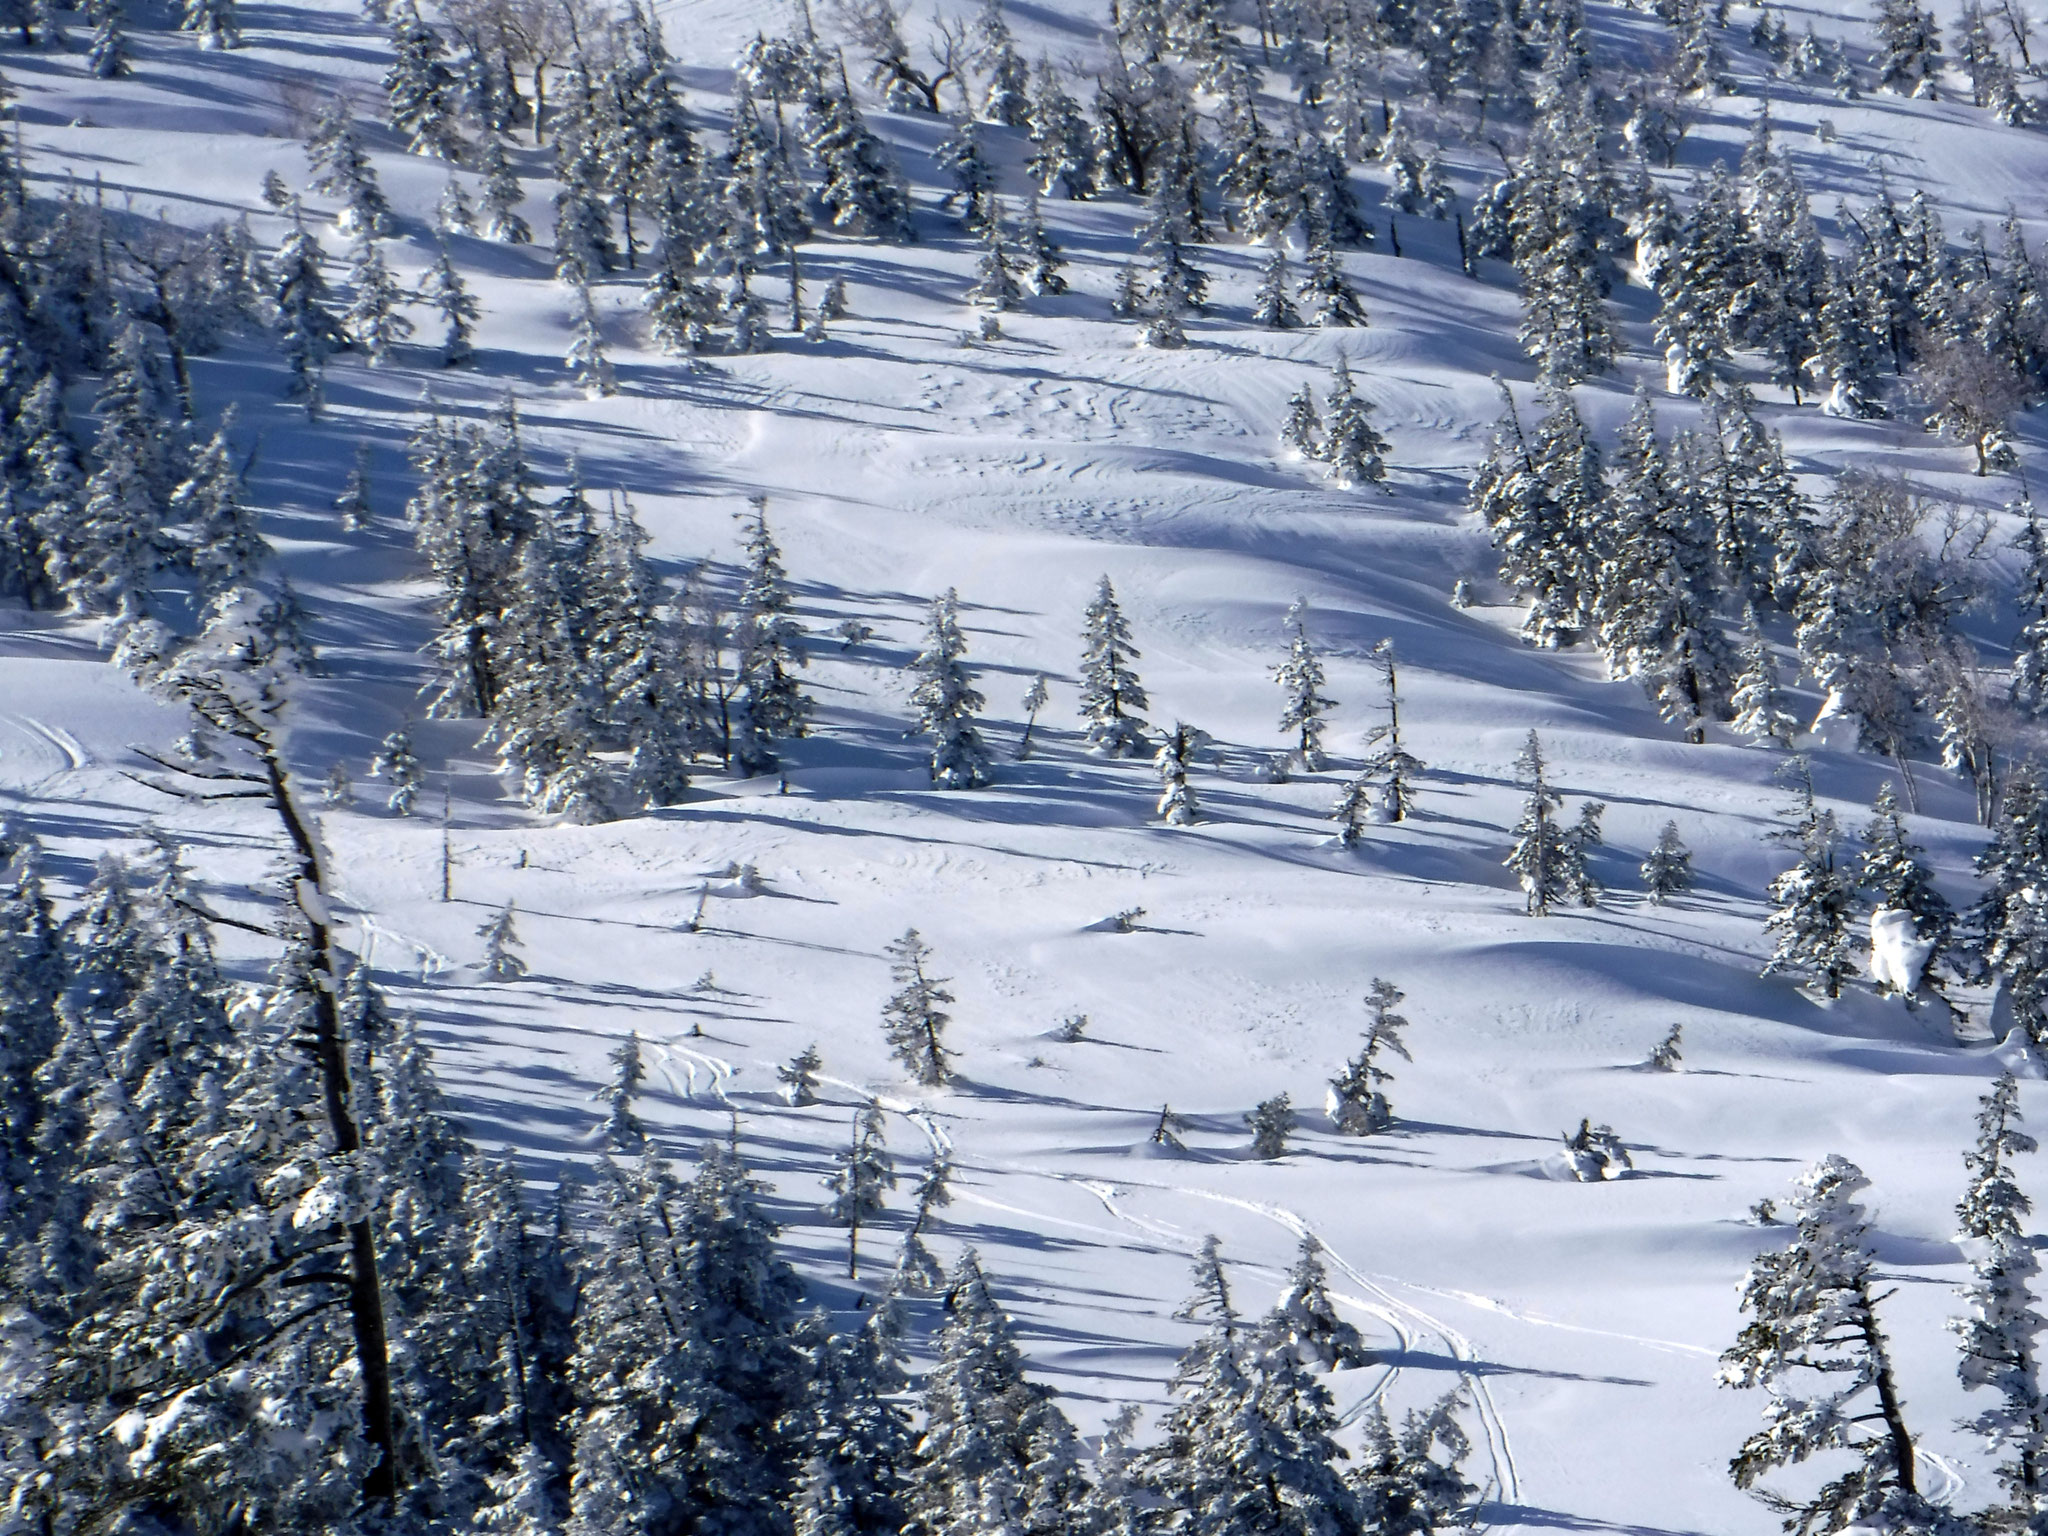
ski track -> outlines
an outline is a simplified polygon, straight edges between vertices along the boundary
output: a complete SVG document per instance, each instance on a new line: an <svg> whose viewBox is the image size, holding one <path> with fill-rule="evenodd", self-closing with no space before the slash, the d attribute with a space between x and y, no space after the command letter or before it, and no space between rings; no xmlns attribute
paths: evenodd
<svg viewBox="0 0 2048 1536"><path fill-rule="evenodd" d="M737 1112L738 1107L727 1092L727 1086L735 1074L733 1065L722 1058L684 1046L674 1039L657 1039L652 1042L672 1058L679 1058L686 1074L687 1088L678 1090L666 1063L661 1068L671 1090L693 1101L698 1097L698 1080L700 1067L708 1074L710 1091L725 1108Z"/></svg>

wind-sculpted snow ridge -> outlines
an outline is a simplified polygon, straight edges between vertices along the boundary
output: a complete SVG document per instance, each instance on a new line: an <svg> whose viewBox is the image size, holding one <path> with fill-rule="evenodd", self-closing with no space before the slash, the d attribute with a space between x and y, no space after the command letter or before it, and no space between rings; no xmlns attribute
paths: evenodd
<svg viewBox="0 0 2048 1536"><path fill-rule="evenodd" d="M2029 1351L2028 1150L1979 1103L2031 1110L2048 1026L2048 805L2031 767L2048 698L2048 548L2027 498L2048 382L2048 98L2023 4L1922 13L1917 5L1218 3L605 4L551 0L99 6L77 15L22 1L0 42L11 116L0 166L1 929L40 979L1 999L0 1488L119 1507L164 1529L341 1528L374 1480L367 1289L310 1254L382 1254L392 1345L385 1436L436 1529L679 1531L702 1496L754 1531L955 1533L1228 1525L1169 1451L1239 1367L1325 1432L1347 1457L1305 1470L1288 1531L1366 1530L1373 1436L1456 1395L1469 1518L1490 1531L1767 1532L1783 1517L1731 1478L1832 1505L1815 1529L1916 1530L2005 1501L2040 1391ZM683 1488L676 1443L608 1482L591 1450L677 1345L704 1269L627 1281L626 1251L664 1220L759 1279L759 1371L661 1380L759 1452L776 1411L813 1427L758 1484ZM863 1485L817 1423L896 1424L866 1458L919 1464L890 1411L822 1403L826 1376L916 1408L943 1448L969 1355L1000 1376L1036 1470L995 1492ZM559 1183L606 1351L538 1301L518 1326L437 1291L435 1268L511 1281L419 1211L541 1241ZM1804 1326L1767 1284L1775 1253L1816 1253L1883 1334L1819 1389L1742 1331ZM308 924L357 968L322 1085L358 1074L358 1157L290 1051L323 1017ZM226 1152L184 1107L289 1121L206 1211L145 1187L153 1158L196 1190ZM212 1436L308 1492L294 1504L192 1513ZM1275 1343L1308 1252L1360 1354ZM66 1461L54 1427L114 1333L130 1376ZM121 1289L186 1251L215 1264L146 1328ZM527 1324L548 1336L514 1390L475 1363ZM1752 1440L1768 1403L1820 1403L1797 1445ZM223 1209L263 1189L267 1224L233 1259ZM469 1428L404 1445L408 1391ZM417 1042L475 1159L436 1139ZM101 1247L47 1238L44 1203Z"/></svg>

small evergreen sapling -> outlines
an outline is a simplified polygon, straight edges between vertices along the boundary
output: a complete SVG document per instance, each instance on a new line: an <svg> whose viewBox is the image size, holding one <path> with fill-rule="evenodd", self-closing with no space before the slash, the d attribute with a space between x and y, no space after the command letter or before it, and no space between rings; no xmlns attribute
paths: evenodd
<svg viewBox="0 0 2048 1536"><path fill-rule="evenodd" d="M1611 1127L1604 1125L1595 1126L1583 1117L1579 1129L1563 1138L1568 1163L1579 1182L1599 1182L1618 1179L1633 1168L1627 1150Z"/></svg>
<svg viewBox="0 0 2048 1536"><path fill-rule="evenodd" d="M1334 482L1346 489L1383 482L1386 477L1384 458L1391 445L1371 424L1368 416L1373 406L1355 393L1347 363L1339 359L1325 410L1326 432L1322 454Z"/></svg>
<svg viewBox="0 0 2048 1536"><path fill-rule="evenodd" d="M1754 740L1771 741L1788 751L1801 730L1797 719L1787 707L1780 682L1775 654L1755 623L1752 612L1748 635L1741 650L1741 667L1732 690L1733 730Z"/></svg>
<svg viewBox="0 0 2048 1536"><path fill-rule="evenodd" d="M373 516L370 494L372 446L367 439L358 441L350 470L345 480L342 492L336 499L335 508L344 531L360 531L369 526Z"/></svg>
<svg viewBox="0 0 2048 1536"><path fill-rule="evenodd" d="M1661 905L1691 889L1694 883L1690 851L1682 841L1675 821L1667 821L1660 832L1658 840L1639 868L1646 893L1653 904Z"/></svg>
<svg viewBox="0 0 2048 1536"><path fill-rule="evenodd" d="M1414 809L1414 782L1428 766L1408 752L1402 740L1397 660L1392 638L1384 638L1376 644L1369 659L1382 676L1387 720L1369 729L1367 741L1370 748L1360 780L1380 785L1380 808L1388 822L1405 821Z"/></svg>
<svg viewBox="0 0 2048 1536"><path fill-rule="evenodd" d="M386 736L371 764L371 775L386 779L391 787L387 807L399 816L411 816L426 778L424 766L414 752L409 730L403 726Z"/></svg>
<svg viewBox="0 0 2048 1536"><path fill-rule="evenodd" d="M602 328L587 278L578 273L573 285L573 328L571 344L565 356L565 363L576 383L590 399L606 398L616 393L614 371L606 353Z"/></svg>
<svg viewBox="0 0 2048 1536"><path fill-rule="evenodd" d="M1663 1072L1673 1072L1679 1069L1681 1062L1682 1038L1682 1025L1674 1023L1668 1033L1650 1053L1644 1065L1651 1070Z"/></svg>
<svg viewBox="0 0 2048 1536"><path fill-rule="evenodd" d="M1189 777L1193 757L1208 739L1205 732L1183 722L1178 722L1165 735L1154 760L1163 786L1155 811L1168 826L1189 826L1199 818L1199 803Z"/></svg>
<svg viewBox="0 0 2048 1536"><path fill-rule="evenodd" d="M1288 1278L1288 1288L1276 1303L1269 1322L1273 1334L1303 1364L1327 1371L1356 1368L1371 1364L1374 1357L1357 1328L1339 1316L1328 1288L1323 1245L1313 1234L1302 1234L1296 1262Z"/></svg>
<svg viewBox="0 0 2048 1536"><path fill-rule="evenodd" d="M927 973L931 952L914 928L885 947L896 989L883 1008L884 1033L893 1053L919 1083L928 1087L942 1086L951 1080L950 1060L954 1053L944 1046L944 1032L951 1018L943 1009L954 1001L943 980Z"/></svg>
<svg viewBox="0 0 2048 1536"><path fill-rule="evenodd" d="M1298 1121L1289 1096L1283 1092L1259 1104L1243 1118L1252 1135L1250 1155L1258 1160L1276 1160L1286 1155L1288 1139Z"/></svg>
<svg viewBox="0 0 2048 1536"><path fill-rule="evenodd" d="M414 330L411 320L400 311L407 296L384 261L377 241L373 238L361 239L353 256L350 277L354 297L342 320L350 342L373 367L385 362L393 347L410 337Z"/></svg>
<svg viewBox="0 0 2048 1536"><path fill-rule="evenodd" d="M1306 628L1306 597L1297 597L1288 611L1283 625L1290 640L1287 659L1271 668L1285 700L1279 724L1281 730L1295 732L1296 740L1290 756L1303 772L1320 772L1325 764L1322 742L1325 726L1323 716L1337 703L1322 692L1326 672Z"/></svg>
<svg viewBox="0 0 2048 1536"><path fill-rule="evenodd" d="M826 1217L836 1225L845 1227L849 1232L848 1279L858 1279L858 1244L861 1228L884 1214L886 1191L895 1187L896 1173L886 1147L882 1110L871 1102L854 1111L850 1144L836 1157L836 1166L826 1185L832 1197L826 1207Z"/></svg>
<svg viewBox="0 0 2048 1536"><path fill-rule="evenodd" d="M1303 384L1290 399L1288 413L1282 427L1281 438L1284 447L1304 460L1320 460L1325 454L1322 424L1311 385Z"/></svg>
<svg viewBox="0 0 2048 1536"><path fill-rule="evenodd" d="M514 905L508 902L505 907L493 915L476 931L485 942L485 954L482 964L485 976L492 981L511 981L521 979L527 972L526 962L515 952L521 947L514 921Z"/></svg>
<svg viewBox="0 0 2048 1536"><path fill-rule="evenodd" d="M1043 674L1037 674L1027 689L1021 703L1026 713L1026 721L1016 754L1018 761L1028 758L1037 714L1049 700L1048 682Z"/></svg>
<svg viewBox="0 0 2048 1536"><path fill-rule="evenodd" d="M782 1085L781 1092L786 1103L793 1108L807 1107L817 1102L818 1071L822 1064L822 1059L815 1043L808 1046L788 1063L776 1069L777 1078Z"/></svg>
<svg viewBox="0 0 2048 1536"><path fill-rule="evenodd" d="M337 760L331 767L323 783L323 801L329 808L345 808L351 806L354 800L354 787L353 780L345 763Z"/></svg>
<svg viewBox="0 0 2048 1536"><path fill-rule="evenodd" d="M1185 1153L1186 1147L1182 1138L1190 1127L1186 1118L1172 1110L1171 1105L1163 1105L1148 1141L1170 1153Z"/></svg>
<svg viewBox="0 0 2048 1536"><path fill-rule="evenodd" d="M1409 1021L1394 1011L1405 995L1385 979L1374 977L1366 1001L1368 1023L1360 1051L1331 1083L1324 1108L1336 1129L1344 1135L1363 1136L1382 1131L1392 1124L1393 1116L1383 1088L1393 1077L1378 1061L1382 1050L1412 1061L1401 1035Z"/></svg>

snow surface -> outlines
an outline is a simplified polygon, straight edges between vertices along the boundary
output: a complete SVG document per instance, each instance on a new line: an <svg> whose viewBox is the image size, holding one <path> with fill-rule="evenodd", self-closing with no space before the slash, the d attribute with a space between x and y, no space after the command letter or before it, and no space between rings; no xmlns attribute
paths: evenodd
<svg viewBox="0 0 2048 1536"><path fill-rule="evenodd" d="M1963 1263L1949 1230L1974 1101L2015 1047L1959 1040L1944 1012L1858 992L1823 1010L1782 980L1758 980L1777 756L1723 736L1688 747L1590 654L1526 651L1461 494L1497 407L1490 372L1527 381L1505 269L1462 278L1448 227L1403 219L1403 252L1347 256L1373 320L1366 331L1269 334L1242 324L1260 253L1207 249L1219 316L1192 321L1186 353L1141 351L1105 304L1138 211L1125 199L1048 205L1076 290L1004 317L1005 340L963 348L973 250L933 204L934 120L874 115L918 185L923 244L904 250L820 240L805 253L811 281L846 277L853 313L827 340L685 369L646 348L629 279L598 287L622 392L586 401L561 368L571 308L541 249L449 242L485 307L477 372L442 375L421 346L379 370L336 360L326 421L307 427L257 343L194 365L203 410L240 399L268 533L313 609L331 675L310 687L293 746L309 780L345 759L364 797L323 822L353 939L426 1028L459 1111L482 1144L514 1148L535 1180L594 1152L608 1048L629 1029L648 1042L647 1120L678 1157L737 1119L824 1304L851 1306L820 1184L855 1101L878 1095L903 1170L948 1147L962 1170L934 1244L979 1247L1038 1369L1091 1433L1126 1399L1156 1403L1189 1327L1170 1318L1203 1234L1219 1233L1249 1301L1276 1287L1304 1232L1326 1243L1338 1294L1381 1358L1336 1380L1344 1409L1418 1403L1464 1381L1487 1523L1499 1530L1764 1533L1777 1518L1729 1486L1725 1466L1761 1401L1714 1386L1713 1359L1736 1332L1735 1280L1767 1234L1744 1213L1830 1150L1869 1172L1891 1329L1932 1492L1988 1500L1987 1456L1960 1433L1948 1317ZM596 828L540 825L504 798L472 721L416 724L432 812L451 793L454 900L441 903L439 815L386 816L365 771L376 742L417 707L426 588L397 515L411 486L401 449L430 392L447 413L480 413L516 387L545 475L576 451L592 489L631 496L665 570L735 552L735 513L764 491L811 629L821 731L794 751L787 785L705 778L687 806ZM244 4L249 48L213 54L160 29L134 34L135 79L91 81L78 54L6 54L33 182L196 222L246 215L266 244L284 227L256 196L267 168L302 187L305 103L342 84L374 115L384 39L342 5ZM104 664L89 625L11 612L0 650L0 776L75 886L100 844L151 817L181 828L221 909L254 916L275 842L251 812L171 806L125 775L128 742L167 742L180 726ZM2037 247L2048 142L1954 100L1838 99L1774 81L1770 112L1823 217L1839 195L1927 186L1955 236L2019 200ZM1187 718L1221 743L1197 775L1207 820L1185 831L1153 824L1151 769L1087 756L1072 717L1080 610L1105 570L1126 602L1158 724ZM908 658L926 600L956 586L996 749L1013 750L1031 676L1055 680L1031 757L982 793L933 792L905 731ZM1604 906L1532 920L1502 863L1516 806L1508 768L1533 725L1568 801L1607 801ZM1405 988L1415 1064L1397 1064L1391 1134L1342 1140L1311 1112L1284 1160L1249 1161L1243 1114L1283 1089L1307 1109L1354 1046L1373 975ZM1386 636L1400 648L1409 747L1430 765L1415 819L1337 850L1321 817L1379 715L1369 649ZM1334 491L1276 447L1287 395L1343 357L1394 445L1387 493ZM908 1087L882 1048L883 944L915 924L952 982L962 1082L946 1092ZM1806 473L1877 461L1984 505L2010 494L1910 424L1836 422L1765 387L1766 415ZM1329 772L1271 784L1282 613L1303 593L1339 699ZM660 8L707 122L759 6L676 1ZM378 170L403 222L389 259L409 279L426 268L443 170L373 132ZM1962 900L1975 830L1969 790L1923 763L1916 835ZM1581 394L1588 417L1611 433L1637 377L1658 383L1647 293L1618 292L1631 360ZM1559 1135L1586 1117L1616 1126L1637 1169L1598 1186L1551 1178ZM1094 49L1100 20L1090 0L1010 5L1026 56ZM1634 865L1672 817L1695 852L1698 892L1659 909L1633 895ZM1891 765L1822 744L1814 768L1824 801L1853 827ZM347 535L328 508L358 437L375 445L377 524ZM1738 152L1755 93L1704 103L1680 170ZM476 928L512 900L532 975L485 983ZM772 1069L816 1040L826 1063L824 1103L787 1108ZM1650 17L1594 3L1602 46L1642 50L1662 34ZM1784 14L1866 47L1863 17L1826 0ZM1186 1157L1161 1157L1147 1139L1163 1102L1191 1119ZM1685 1026L1682 1071L1636 1070L1674 1022ZM545 230L544 158L522 149L535 227ZM827 632L850 616L876 637L844 653ZM735 862L762 872L754 900L726 882ZM1730 39L1753 81L1746 5ZM1050 1038L1071 1013L1092 1020L1080 1042ZM1487 167L1453 157L1464 200ZM1468 612L1447 602L1460 576L1482 597ZM1132 933L1100 921L1132 906L1147 913ZM1660 398L1667 430L1692 407Z"/></svg>

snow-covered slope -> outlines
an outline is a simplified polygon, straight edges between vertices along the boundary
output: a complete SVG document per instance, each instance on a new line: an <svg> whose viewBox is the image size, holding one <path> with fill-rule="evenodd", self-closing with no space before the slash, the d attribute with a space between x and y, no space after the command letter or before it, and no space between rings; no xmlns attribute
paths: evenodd
<svg viewBox="0 0 2048 1536"><path fill-rule="evenodd" d="M1403 251L1346 255L1372 319L1367 330L1264 333L1244 321L1262 253L1231 244L1201 252L1217 288L1184 353L1144 351L1106 304L1139 211L1125 198L1047 205L1075 287L1003 318L1003 339L962 346L974 249L933 203L935 121L874 113L918 185L920 246L818 241L805 252L812 281L846 278L852 313L824 340L684 367L648 345L630 274L599 285L620 393L586 400L560 367L571 311L542 248L450 241L484 308L476 370L443 373L422 346L375 370L344 356L329 368L327 416L308 425L260 340L195 363L202 415L239 400L266 531L311 608L330 673L312 685L293 748L311 778L341 759L362 779L378 740L420 706L425 585L398 514L413 484L403 445L429 405L466 417L516 390L543 478L557 484L573 452L593 493L630 496L665 572L732 557L746 499L765 493L809 629L818 732L792 749L786 781L703 778L684 806L602 826L541 825L505 797L473 721L419 723L431 811L449 791L453 900L440 900L443 827L360 803L324 818L361 947L429 1033L455 1102L480 1143L513 1148L535 1180L594 1152L607 1050L630 1030L649 1044L647 1118L677 1157L737 1122L826 1304L852 1305L819 1182L859 1100L878 1096L903 1171L949 1147L961 1173L934 1246L979 1248L1041 1372L1091 1433L1125 1400L1156 1403L1190 1326L1172 1319L1196 1245L1217 1233L1246 1293L1262 1301L1311 1233L1380 1362L1337 1378L1342 1405L1416 1404L1465 1382L1488 1524L1503 1529L1764 1532L1776 1517L1730 1487L1725 1466L1759 1404L1715 1386L1714 1359L1736 1331L1735 1282L1763 1238L1747 1210L1829 1150L1871 1174L1890 1325L1925 1454L1922 1485L1972 1503L1991 1493L1982 1450L1948 1425L1964 1409L1944 1328L1962 1266L1949 1221L1974 1101L2003 1058L1942 1015L1856 992L1828 1007L1759 972L1763 884L1779 869L1777 755L1722 733L1690 747L1590 653L1525 650L1463 491L1498 405L1489 373L1529 379L1507 270L1462 276L1449 226L1402 220ZM266 246L285 228L257 196L266 169L302 185L305 104L339 85L374 107L384 34L341 5L249 4L246 49L210 54L170 31L138 31L132 79L93 81L76 53L6 55L31 182L194 222L245 215ZM169 807L122 774L130 741L165 742L179 726L102 660L90 624L12 612L0 650L0 776L75 883L102 842L152 816L183 829L214 900L238 911L267 867L267 828L230 810ZM2048 185L2048 141L1957 101L1844 100L1772 80L1771 119L1817 202L1924 185L1955 233ZM1199 767L1200 825L1159 826L1150 767L1086 753L1073 719L1079 614L1104 572L1126 601L1157 723L1193 722L1218 743ZM1002 771L986 791L936 792L906 731L909 657L930 596L956 587ZM1502 861L1518 806L1510 765L1534 726L1568 800L1607 802L1603 905L1531 919ZM1429 764L1415 819L1339 850L1324 815L1380 713L1374 644L1399 648L1410 748ZM1344 359L1394 445L1386 490L1342 491L1276 449L1287 396ZM2010 493L1908 422L1838 422L1760 391L1802 473L1878 461L1981 505ZM881 1038L885 943L914 925L951 981L960 1082L939 1092L906 1084ZM1406 990L1413 1065L1396 1063L1396 1129L1365 1140L1334 1136L1317 1112L1379 975ZM1338 698L1330 771L1271 783L1283 612L1303 595ZM708 117L757 8L680 2L662 9L670 44ZM444 169L375 136L376 165L401 220L389 257L408 279L425 270ZM1917 833L1963 899L1976 830L1968 788L1925 763ZM1656 385L1644 289L1616 295L1631 356L1580 394L1588 420L1611 432L1638 377ZM1704 103L1679 172L1738 154L1757 106L1755 61L1743 47L1745 94ZM1636 896L1635 863L1675 817L1702 876L1697 893L1658 909ZM1588 1116L1634 1148L1635 1176L1595 1187L1567 1180L1557 1139ZM1090 49L1101 18L1085 0L1010 6L1026 54ZM1817 749L1819 791L1853 825L1891 768L1878 758ZM515 984L481 979L477 927L513 901L532 974ZM345 534L329 508L356 441L375 449L376 524ZM1285 1159L1251 1161L1243 1115L1283 1090L1306 1113ZM786 1108L773 1069L814 1041L825 1059L825 1103ZM1603 45L1651 47L1648 17L1592 5ZM1053 679L1029 761L1013 762L1028 682ZM1865 18L1827 3L1792 15L1866 47ZM1192 1122L1182 1157L1149 1140L1164 1104ZM1640 1067L1673 1024L1685 1026L1682 1072ZM533 156L531 219L544 229L544 156ZM876 630L849 650L828 632L848 617ZM1462 198L1488 168L1452 157ZM990 133L1015 178L1015 137ZM1660 399L1667 427L1696 407Z"/></svg>

